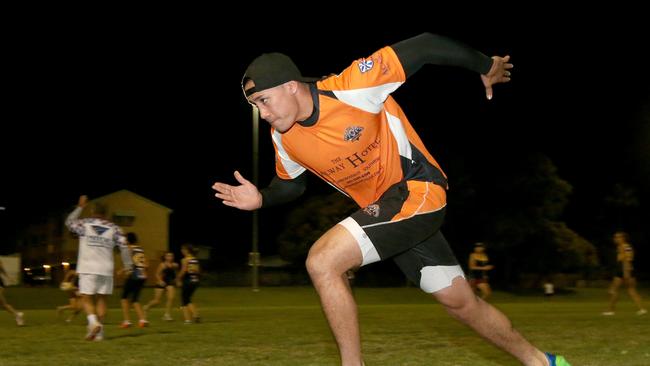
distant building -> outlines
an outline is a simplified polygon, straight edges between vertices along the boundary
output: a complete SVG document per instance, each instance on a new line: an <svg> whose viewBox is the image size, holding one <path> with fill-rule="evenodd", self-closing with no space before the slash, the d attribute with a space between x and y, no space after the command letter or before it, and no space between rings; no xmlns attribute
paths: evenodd
<svg viewBox="0 0 650 366"><path fill-rule="evenodd" d="M0 256L0 261L5 272L9 276L3 278L4 285L15 285L20 282L22 269L21 266L21 259L19 254L15 254L7 256Z"/></svg>
<svg viewBox="0 0 650 366"><path fill-rule="evenodd" d="M160 258L169 248L169 216L173 210L128 190L122 190L90 200L90 203L100 202L108 207L108 219L120 226L125 233L130 232L136 233L149 261L149 278L148 283L154 283L155 270L160 262ZM50 266L47 270L52 272L53 281L56 282L61 279L63 263L75 264L77 259L78 238L65 227L66 216L75 208L71 206L68 211L55 213L47 216L39 223L35 223L26 228L21 236L20 248L24 270ZM116 270L121 268L121 261L116 254ZM88 217L89 213L87 209L82 212L81 218ZM116 284L123 282L118 280Z"/></svg>

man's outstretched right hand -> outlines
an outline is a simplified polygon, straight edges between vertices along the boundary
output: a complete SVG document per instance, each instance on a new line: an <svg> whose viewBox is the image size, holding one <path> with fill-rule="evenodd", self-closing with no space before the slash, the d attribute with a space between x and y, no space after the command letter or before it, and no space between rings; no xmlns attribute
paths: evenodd
<svg viewBox="0 0 650 366"><path fill-rule="evenodd" d="M234 172L235 179L241 184L237 186L230 185L223 183L217 182L211 187L218 192L214 195L218 198L222 200L223 204L243 210L254 210L260 208L262 205L262 196L257 187L247 180L237 171Z"/></svg>

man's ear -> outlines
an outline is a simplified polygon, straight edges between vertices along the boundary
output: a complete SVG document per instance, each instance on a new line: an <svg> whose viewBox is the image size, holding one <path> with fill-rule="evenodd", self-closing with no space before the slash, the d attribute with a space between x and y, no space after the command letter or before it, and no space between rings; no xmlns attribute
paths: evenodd
<svg viewBox="0 0 650 366"><path fill-rule="evenodd" d="M296 94L296 93L298 89L298 82L296 81L290 81L286 83L285 84L285 88L286 86L291 94Z"/></svg>

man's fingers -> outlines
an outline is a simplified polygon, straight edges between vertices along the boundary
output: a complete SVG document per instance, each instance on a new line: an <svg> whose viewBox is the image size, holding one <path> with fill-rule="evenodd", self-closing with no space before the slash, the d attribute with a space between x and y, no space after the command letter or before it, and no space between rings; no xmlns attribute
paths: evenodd
<svg viewBox="0 0 650 366"><path fill-rule="evenodd" d="M216 183L211 187L215 190L216 190L221 193L229 193L230 191L233 187L229 185L221 183Z"/></svg>
<svg viewBox="0 0 650 366"><path fill-rule="evenodd" d="M486 95L488 100L491 100L493 96L493 90L491 86L487 86L489 87L486 87Z"/></svg>
<svg viewBox="0 0 650 366"><path fill-rule="evenodd" d="M232 207L239 208L238 205L237 205L232 201L223 200L222 203L225 205Z"/></svg>
<svg viewBox="0 0 650 366"><path fill-rule="evenodd" d="M231 195L227 194L224 194L216 193L215 196L216 197L220 199L225 200L231 199Z"/></svg>
<svg viewBox="0 0 650 366"><path fill-rule="evenodd" d="M249 184L250 182L243 177L238 171L235 171L234 174L235 178L239 183L244 184Z"/></svg>

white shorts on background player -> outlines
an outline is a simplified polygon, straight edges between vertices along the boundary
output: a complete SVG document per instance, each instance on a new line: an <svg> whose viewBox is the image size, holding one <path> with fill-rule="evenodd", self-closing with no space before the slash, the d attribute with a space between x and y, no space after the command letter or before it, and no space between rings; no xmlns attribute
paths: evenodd
<svg viewBox="0 0 650 366"><path fill-rule="evenodd" d="M81 294L90 295L100 294L104 295L108 295L112 294L113 290L113 276L107 276L92 274L79 274L79 289Z"/></svg>

